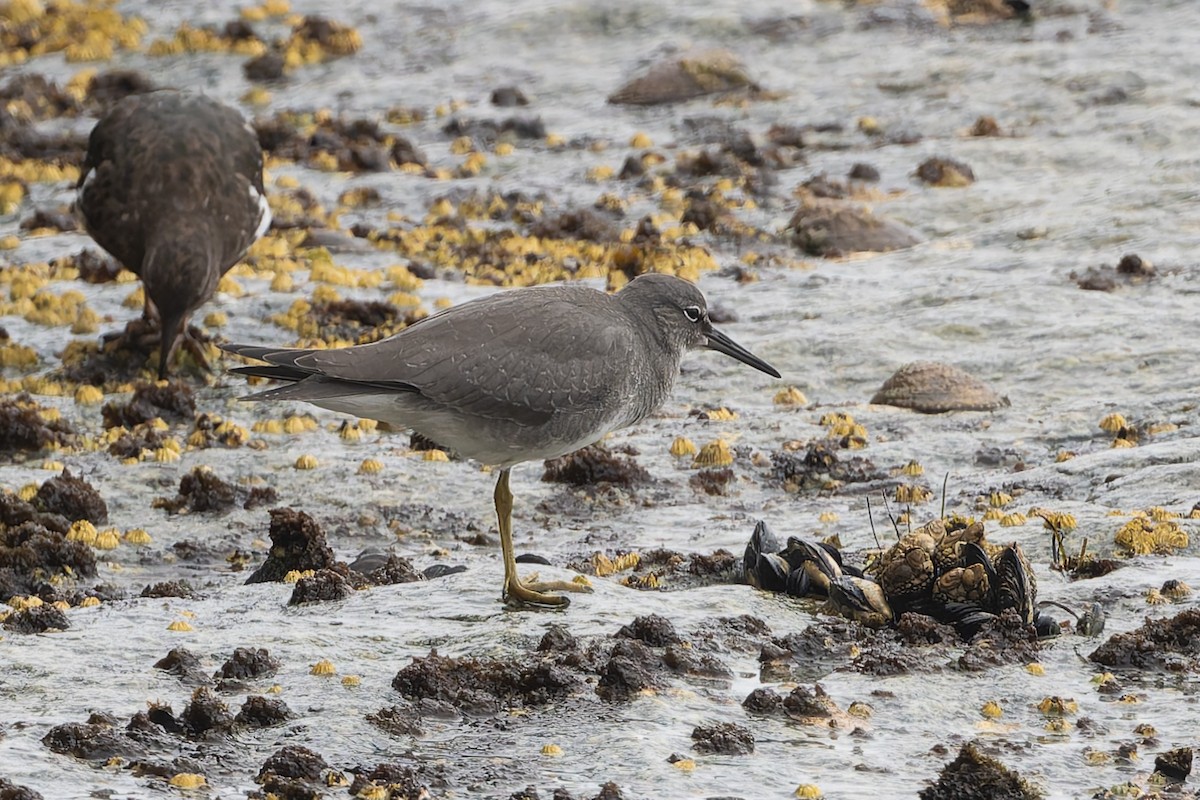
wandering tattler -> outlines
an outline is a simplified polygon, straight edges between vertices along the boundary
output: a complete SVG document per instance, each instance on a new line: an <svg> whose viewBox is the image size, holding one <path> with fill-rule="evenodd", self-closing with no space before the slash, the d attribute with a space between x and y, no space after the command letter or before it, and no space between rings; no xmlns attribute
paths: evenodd
<svg viewBox="0 0 1200 800"><path fill-rule="evenodd" d="M92 238L144 282L145 304L142 320L131 322L118 338L131 345L159 342L159 378L165 377L169 358L180 340L204 364L203 352L187 330L188 316L213 296L220 279L267 229L271 220L262 182L263 155L255 132L237 111L205 96L162 90L123 98L93 128L77 192L75 208Z"/></svg>
<svg viewBox="0 0 1200 800"><path fill-rule="evenodd" d="M525 584L519 579L512 545L510 471L516 463L565 455L647 417L665 401L677 377L684 350L701 347L721 352L778 379L778 371L712 327L703 294L693 285L672 275L649 274L638 277L612 296L578 284L509 290L462 304L425 319L382 341L334 350L282 349L231 344L222 349L268 364L234 368L235 372L293 382L243 399L252 400L302 400L329 409L412 429L466 457L500 469L494 495L505 568L503 598L515 604L566 605L567 599L548 590L579 591L581 586L567 582Z"/></svg>

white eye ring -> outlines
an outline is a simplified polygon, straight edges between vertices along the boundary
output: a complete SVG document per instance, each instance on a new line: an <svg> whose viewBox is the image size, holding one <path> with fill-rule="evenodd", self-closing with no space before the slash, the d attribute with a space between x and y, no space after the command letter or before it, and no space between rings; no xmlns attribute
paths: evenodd
<svg viewBox="0 0 1200 800"><path fill-rule="evenodd" d="M703 315L702 309L698 306L694 306L683 307L683 313L688 320L694 323L700 321Z"/></svg>

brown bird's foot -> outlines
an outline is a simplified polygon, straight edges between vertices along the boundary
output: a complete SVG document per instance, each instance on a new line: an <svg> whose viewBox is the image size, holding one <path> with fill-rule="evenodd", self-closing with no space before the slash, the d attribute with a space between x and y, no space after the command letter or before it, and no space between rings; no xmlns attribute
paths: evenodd
<svg viewBox="0 0 1200 800"><path fill-rule="evenodd" d="M213 372L207 357L206 348L211 342L211 337L196 327L189 325L184 330L179 343L202 369L209 372Z"/></svg>
<svg viewBox="0 0 1200 800"><path fill-rule="evenodd" d="M122 331L116 331L105 334L101 337L102 349L109 352L116 350L131 350L144 353L151 351L157 347L161 338L161 332L156 321L143 317L129 321Z"/></svg>
<svg viewBox="0 0 1200 800"><path fill-rule="evenodd" d="M514 577L506 582L502 597L506 604L515 608L534 607L564 609L571 604L568 597L549 593L556 591L564 592L591 593L593 589L587 584L570 581L540 581L525 583Z"/></svg>

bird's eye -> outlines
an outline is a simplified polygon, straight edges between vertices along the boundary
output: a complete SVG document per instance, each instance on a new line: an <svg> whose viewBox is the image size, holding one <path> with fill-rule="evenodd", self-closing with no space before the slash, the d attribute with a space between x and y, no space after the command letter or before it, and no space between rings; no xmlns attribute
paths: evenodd
<svg viewBox="0 0 1200 800"><path fill-rule="evenodd" d="M689 306L684 308L683 309L683 313L688 320L694 323L699 322L703 315L702 309L698 306Z"/></svg>

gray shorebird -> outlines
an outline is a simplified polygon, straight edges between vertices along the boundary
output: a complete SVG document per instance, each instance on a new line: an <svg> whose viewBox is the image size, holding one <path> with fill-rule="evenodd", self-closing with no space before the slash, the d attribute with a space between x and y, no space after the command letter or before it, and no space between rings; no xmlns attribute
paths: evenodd
<svg viewBox="0 0 1200 800"><path fill-rule="evenodd" d="M505 571L503 598L514 604L564 606L568 599L551 591L580 591L579 585L567 582L524 584L518 576L512 545L510 469L520 462L559 457L600 440L606 433L637 423L660 407L674 386L684 352L697 347L719 351L778 379L775 369L712 327L703 294L694 285L673 276L650 274L637 277L613 296L581 285L544 286L501 292L447 309L378 342L331 350L281 349L228 343L223 349L267 364L238 367L233 372L291 382L241 399L250 400L296 400L417 431L463 456L500 469L494 493Z"/></svg>
<svg viewBox="0 0 1200 800"><path fill-rule="evenodd" d="M203 353L186 328L190 315L213 296L221 276L242 258L249 246L267 230L271 220L262 180L263 155L255 132L236 110L205 96L165 90L130 96L115 104L92 130L74 205L90 237L142 280L145 296L144 315L115 337L137 347L159 340L159 378L166 376L169 359L180 340L204 364Z"/></svg>

